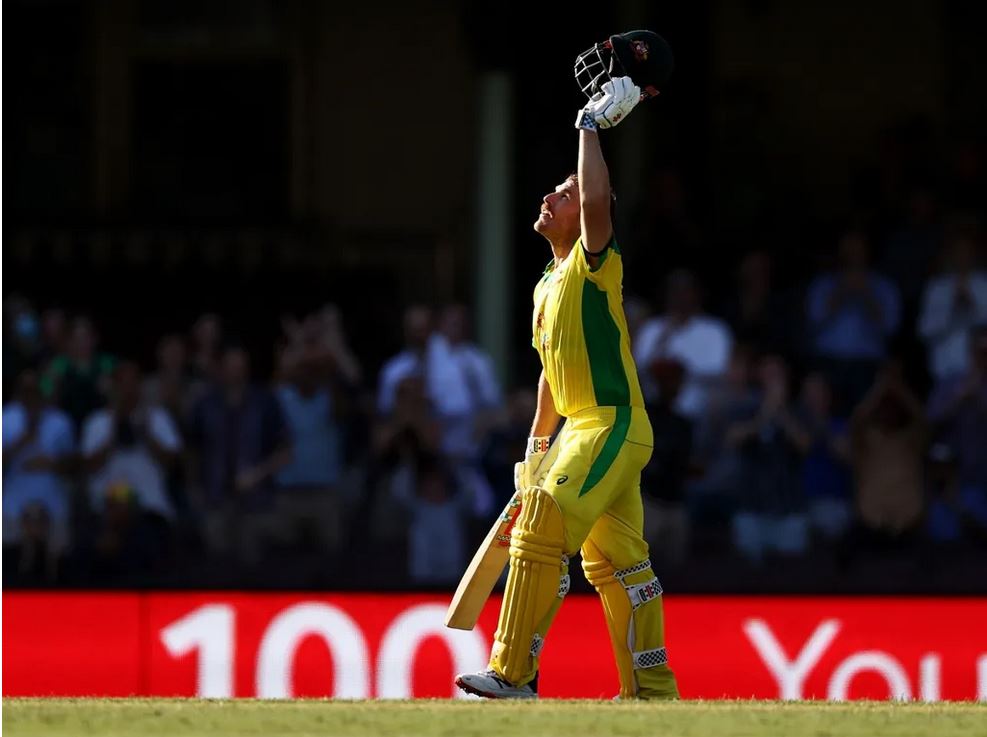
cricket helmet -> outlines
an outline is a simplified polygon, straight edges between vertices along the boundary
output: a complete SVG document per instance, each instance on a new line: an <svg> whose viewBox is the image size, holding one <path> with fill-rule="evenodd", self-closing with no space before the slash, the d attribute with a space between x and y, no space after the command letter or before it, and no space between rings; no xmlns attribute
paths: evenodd
<svg viewBox="0 0 987 737"><path fill-rule="evenodd" d="M574 69L577 83L589 99L599 92L602 84L616 76L629 76L642 91L642 98L655 96L671 75L674 65L672 52L667 42L653 31L637 30L611 36L608 40L591 47L577 56Z"/></svg>

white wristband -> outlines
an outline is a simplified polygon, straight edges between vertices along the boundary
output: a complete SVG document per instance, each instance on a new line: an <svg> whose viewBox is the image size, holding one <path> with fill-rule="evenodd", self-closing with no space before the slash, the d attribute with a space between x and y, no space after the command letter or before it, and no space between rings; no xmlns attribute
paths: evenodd
<svg viewBox="0 0 987 737"><path fill-rule="evenodd" d="M550 446L551 438L549 437L529 437L525 455L529 455L547 452Z"/></svg>
<svg viewBox="0 0 987 737"><path fill-rule="evenodd" d="M591 114L584 109L581 109L577 115L575 126L578 129L592 131L597 131L599 126L598 125Z"/></svg>

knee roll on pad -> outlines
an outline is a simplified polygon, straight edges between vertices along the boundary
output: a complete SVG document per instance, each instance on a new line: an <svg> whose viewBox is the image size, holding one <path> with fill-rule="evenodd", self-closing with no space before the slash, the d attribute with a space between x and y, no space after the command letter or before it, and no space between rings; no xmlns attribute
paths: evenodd
<svg viewBox="0 0 987 737"><path fill-rule="evenodd" d="M595 544L588 543L583 546L583 569L586 577L600 595L607 619L621 683L621 697L626 698L636 697L642 692L650 694L665 691L674 692L674 677L668 669L651 670L663 666L667 666L667 654L664 646L663 615L661 604L662 586L653 572L650 560L646 559L624 569L615 569ZM656 599L657 603L652 607L644 606Z"/></svg>
<svg viewBox="0 0 987 737"><path fill-rule="evenodd" d="M631 602L632 610L635 610L662 595L663 589L658 579L653 573L651 561L647 559L629 568L618 570L613 573L613 578L619 581L624 588Z"/></svg>

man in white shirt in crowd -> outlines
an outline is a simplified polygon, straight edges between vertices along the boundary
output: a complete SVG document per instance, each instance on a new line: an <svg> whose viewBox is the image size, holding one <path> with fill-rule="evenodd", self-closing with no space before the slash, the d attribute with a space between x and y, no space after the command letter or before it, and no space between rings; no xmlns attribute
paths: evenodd
<svg viewBox="0 0 987 737"><path fill-rule="evenodd" d="M693 274L685 270L679 270L669 274L666 290L666 313L648 321L641 329L634 347L634 358L641 371L642 387L649 402L656 399L657 389L648 369L657 359L671 359L681 363L687 373L676 406L677 411L694 421L701 416L705 408L710 387L724 375L728 364L733 340L730 331L724 322L701 312L700 288Z"/></svg>
<svg viewBox="0 0 987 737"><path fill-rule="evenodd" d="M176 460L182 444L178 430L167 412L159 406L141 407L141 376L139 367L133 362L122 362L116 369L113 376L111 407L98 410L86 419L82 431L81 450L89 476L90 505L100 513L109 494L132 494L142 511L158 515L168 521L174 521L175 511L165 485L165 468Z"/></svg>
<svg viewBox="0 0 987 737"><path fill-rule="evenodd" d="M971 232L957 232L951 238L946 271L929 281L924 290L918 331L927 346L929 371L937 383L964 374L969 367L968 337L974 326L987 324L987 271L978 268L977 240Z"/></svg>
<svg viewBox="0 0 987 737"><path fill-rule="evenodd" d="M69 488L63 476L68 470L75 448L74 433L71 420L66 413L45 403L40 388L40 377L37 371L27 368L17 379L16 399L3 408L2 420L3 452L3 546L21 545L20 566L22 573L32 569L40 547L44 547L46 572L49 579L55 576L59 557L69 545Z"/></svg>
<svg viewBox="0 0 987 737"><path fill-rule="evenodd" d="M426 391L432 400L443 428L442 450L451 457L475 461L479 453L479 445L488 414L501 406L501 391L489 355L469 340L469 318L465 305L453 304L444 308L440 316L439 330L431 336L428 349L428 369L426 373Z"/></svg>
<svg viewBox="0 0 987 737"><path fill-rule="evenodd" d="M403 317L403 324L405 348L387 362L381 370L377 398L377 412L382 415L388 415L394 410L397 390L404 380L413 375L424 376L426 372L426 354L432 329L432 314L428 307L420 305L413 305L406 310Z"/></svg>

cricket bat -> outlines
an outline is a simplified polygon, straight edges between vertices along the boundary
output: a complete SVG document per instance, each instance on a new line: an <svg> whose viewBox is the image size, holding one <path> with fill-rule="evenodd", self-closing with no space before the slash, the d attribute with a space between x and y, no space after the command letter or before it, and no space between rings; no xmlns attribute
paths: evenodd
<svg viewBox="0 0 987 737"><path fill-rule="evenodd" d="M478 549L463 576L459 584L447 611L445 625L450 628L466 630L473 629L485 604L508 562L511 532L521 508L521 493L516 491ZM547 474L558 454L559 442L554 442L540 462L537 472L537 477Z"/></svg>

